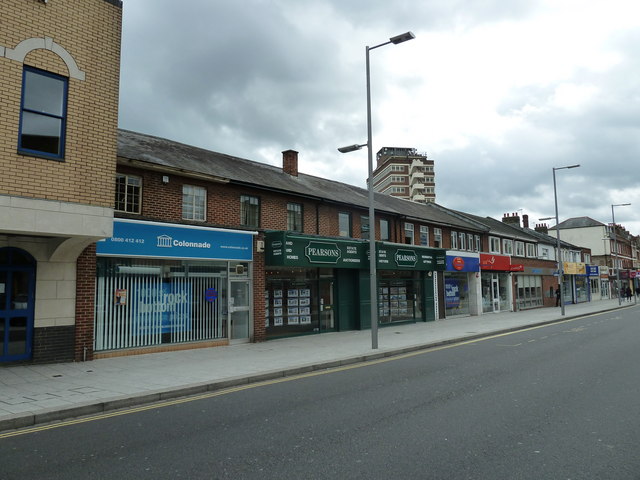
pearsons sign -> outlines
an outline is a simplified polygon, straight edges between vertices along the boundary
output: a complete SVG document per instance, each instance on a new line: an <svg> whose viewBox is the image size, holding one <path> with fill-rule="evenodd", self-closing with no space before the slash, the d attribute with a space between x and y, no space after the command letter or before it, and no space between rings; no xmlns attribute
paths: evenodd
<svg viewBox="0 0 640 480"><path fill-rule="evenodd" d="M323 237L315 237L280 231L266 233L266 265L271 266L312 267L324 267L369 269L369 242L360 240L347 240ZM381 269L396 270L445 270L445 250L381 242L377 242L377 267Z"/></svg>
<svg viewBox="0 0 640 480"><path fill-rule="evenodd" d="M118 256L141 257L198 259L237 260L248 261L252 260L254 232L243 232L239 231L197 227L122 219L115 219L113 237L96 242L97 254L104 256Z"/></svg>
<svg viewBox="0 0 640 480"><path fill-rule="evenodd" d="M368 264L364 252L363 243L355 241L321 237L314 237L288 233L283 231L267 232L265 236L266 250L266 265L273 266L318 267L328 266L338 268L365 268Z"/></svg>

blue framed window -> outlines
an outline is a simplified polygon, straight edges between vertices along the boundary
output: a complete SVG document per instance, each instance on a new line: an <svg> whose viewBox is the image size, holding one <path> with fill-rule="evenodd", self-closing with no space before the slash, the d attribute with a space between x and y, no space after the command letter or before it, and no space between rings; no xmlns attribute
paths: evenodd
<svg viewBox="0 0 640 480"><path fill-rule="evenodd" d="M22 153L57 159L64 159L64 151L67 108L68 78L30 67L24 67L18 151Z"/></svg>

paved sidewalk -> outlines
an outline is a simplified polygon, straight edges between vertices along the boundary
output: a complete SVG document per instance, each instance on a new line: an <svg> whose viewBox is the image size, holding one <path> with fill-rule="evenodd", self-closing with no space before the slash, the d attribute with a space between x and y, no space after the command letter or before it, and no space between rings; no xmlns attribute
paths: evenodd
<svg viewBox="0 0 640 480"><path fill-rule="evenodd" d="M369 330L332 333L274 340L267 342L103 359L88 362L0 367L0 431L199 393L280 377L384 357L467 339L476 338L562 320L560 308L541 308L519 312L510 312L469 317L456 317L434 322L390 326L379 329L379 349L371 350L371 334ZM566 306L566 319L620 308L616 299ZM635 305L623 302L622 307Z"/></svg>

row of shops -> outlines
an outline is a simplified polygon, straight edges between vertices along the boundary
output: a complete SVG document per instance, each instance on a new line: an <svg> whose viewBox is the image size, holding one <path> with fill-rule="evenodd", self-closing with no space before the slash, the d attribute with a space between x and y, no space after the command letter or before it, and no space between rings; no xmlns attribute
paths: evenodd
<svg viewBox="0 0 640 480"><path fill-rule="evenodd" d="M96 352L188 342L248 342L257 335L267 339L325 332L365 329L370 327L369 246L368 241L313 236L281 231L266 232L263 240L255 241L257 233L120 219L115 221L113 237L97 243L96 309L94 334ZM556 271L552 266L536 267L511 263L513 257L377 242L378 293L377 304L380 325L434 320L459 315L473 315L551 306L555 300ZM605 293L604 281L597 267L587 267L583 264L565 264L564 298L566 302L577 303ZM255 291L254 279L264 276L264 296ZM264 265L258 272L254 260L254 250L264 255Z"/></svg>
<svg viewBox="0 0 640 480"><path fill-rule="evenodd" d="M93 350L97 356L126 349L155 347L194 342L215 345L335 331L370 329L369 242L364 240L312 236L283 231L271 231L261 236L258 232L210 228L122 219L116 219L112 237L96 243L96 267L95 292L84 300L94 302ZM377 241L377 306L380 326L409 322L423 322L463 315L478 315L555 305L556 273L553 262L537 265L513 264L511 256L455 251ZM9 360L20 360L30 353L33 328L35 269L14 249L6 255L5 276L0 293L13 319ZM563 295L565 303L576 303L610 297L611 289L609 272L594 266L564 263Z"/></svg>

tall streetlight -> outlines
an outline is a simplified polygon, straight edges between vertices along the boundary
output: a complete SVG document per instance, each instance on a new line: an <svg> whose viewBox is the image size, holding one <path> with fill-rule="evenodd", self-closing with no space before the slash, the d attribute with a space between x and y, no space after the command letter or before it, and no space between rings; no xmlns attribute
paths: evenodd
<svg viewBox="0 0 640 480"><path fill-rule="evenodd" d="M612 230L614 237L614 245L615 261L614 265L616 269L616 283L617 293L620 306L621 304L620 278L620 269L618 264L617 239L617 234L616 230L615 221L614 207L625 206L630 206L632 203L625 203L621 204L611 204L612 218Z"/></svg>
<svg viewBox="0 0 640 480"><path fill-rule="evenodd" d="M559 224L558 203L557 197L556 176L555 171L563 169L571 169L580 167L580 164L560 167L553 167L553 183L554 191L555 211L556 233L557 253L558 275L558 279L560 291L561 316L565 315L564 297L563 286L563 264L561 256L561 248ZM548 217L540 220L550 219L554 217Z"/></svg>
<svg viewBox="0 0 640 480"><path fill-rule="evenodd" d="M357 144L339 148L338 151L342 153L346 153L361 149L362 147L367 146L368 152L368 192L369 214L369 232L370 288L370 295L371 307L370 311L371 323L371 333L372 349L378 349L378 308L375 237L375 219L374 200L373 177L372 136L371 107L370 76L370 51L388 44L398 44L415 38L415 36L411 31L392 37L388 41L372 47L366 46L366 78L367 110L367 143L363 144Z"/></svg>

